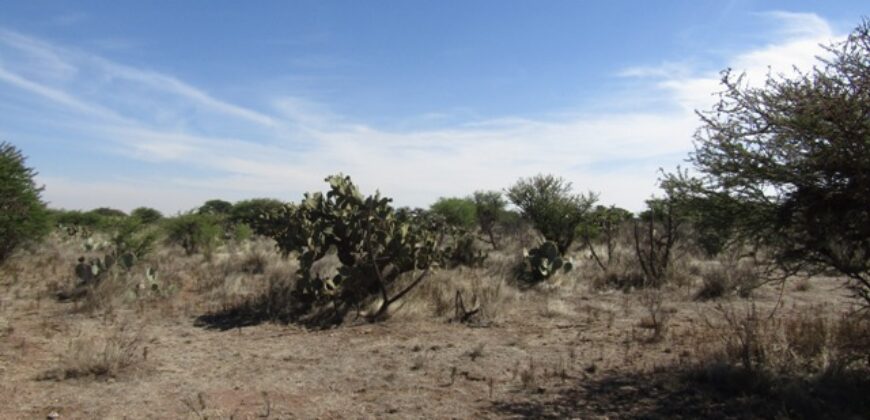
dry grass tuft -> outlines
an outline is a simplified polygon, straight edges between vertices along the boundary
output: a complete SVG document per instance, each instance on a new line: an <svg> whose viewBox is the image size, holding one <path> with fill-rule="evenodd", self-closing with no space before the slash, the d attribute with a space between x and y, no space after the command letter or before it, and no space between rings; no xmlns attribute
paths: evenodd
<svg viewBox="0 0 870 420"><path fill-rule="evenodd" d="M735 292L741 297L748 298L761 283L754 267L750 261L738 261L734 259L724 258L714 264L710 264L702 270L702 284L695 296L696 300L704 301L721 298Z"/></svg>
<svg viewBox="0 0 870 420"><path fill-rule="evenodd" d="M41 375L38 379L43 380L62 380L88 377L99 378L115 378L130 370L144 360L147 356L142 349L143 337L141 331L135 331L126 324L122 324L102 337L82 337L71 340L65 351L60 357L57 367Z"/></svg>
<svg viewBox="0 0 870 420"><path fill-rule="evenodd" d="M494 321L510 308L510 303L517 299L519 292L502 278L493 277L486 268L473 268L460 267L450 270L441 270L434 273L407 296L396 308L396 314L410 317L441 318L456 316L457 292L461 295L466 312L477 310L474 317L479 321Z"/></svg>
<svg viewBox="0 0 870 420"><path fill-rule="evenodd" d="M545 318L572 318L576 316L576 312L562 299L558 297L551 297L553 296L545 298L543 306L539 311L540 315Z"/></svg>
<svg viewBox="0 0 870 420"><path fill-rule="evenodd" d="M855 413L866 413L870 406L865 395L870 388L866 375L870 367L870 319L853 314L830 315L830 309L816 305L806 305L791 312L781 311L773 314L760 312L753 302L737 306L732 303L717 305L718 321L707 320L707 334L701 334L695 347L702 350L697 364L687 372L687 378L696 384L701 384L724 396L745 397L758 401L757 407L768 412L754 414L763 417L781 416L792 418L862 418Z"/></svg>
<svg viewBox="0 0 870 420"><path fill-rule="evenodd" d="M848 313L839 315L829 315L831 311L820 305L806 305L788 313L760 313L753 301L739 306L733 303L716 305L716 310L719 314L719 321L704 320L719 344L708 354L709 358L731 366L737 366L748 371L777 374L806 375L829 374L855 369L870 369L870 318L861 314Z"/></svg>

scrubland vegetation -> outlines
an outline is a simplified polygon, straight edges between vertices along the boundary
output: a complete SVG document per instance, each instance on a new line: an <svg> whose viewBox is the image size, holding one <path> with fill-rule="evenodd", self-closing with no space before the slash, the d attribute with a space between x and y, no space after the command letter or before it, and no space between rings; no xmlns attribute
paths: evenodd
<svg viewBox="0 0 870 420"><path fill-rule="evenodd" d="M71 211L46 209L20 150L8 144L0 145L0 235L0 412L4 418L40 418L55 412L62 418L477 418L481 417L612 418L867 418L870 409L870 149L870 25L866 21L814 71L793 79L771 76L763 87L746 86L739 77L724 71L720 103L701 117L691 171L660 172L661 192L638 214L599 202L596 193L579 193L559 176L541 174L517 180L502 191L479 191L468 197L444 197L427 209L395 208L387 198L341 174L326 177L326 192L308 193L298 201L258 199L233 203L214 199L184 214L164 215L155 209Z"/></svg>

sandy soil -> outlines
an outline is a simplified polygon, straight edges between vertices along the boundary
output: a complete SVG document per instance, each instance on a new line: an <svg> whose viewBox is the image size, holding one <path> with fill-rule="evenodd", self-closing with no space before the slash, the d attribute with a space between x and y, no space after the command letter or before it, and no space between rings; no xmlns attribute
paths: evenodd
<svg viewBox="0 0 870 420"><path fill-rule="evenodd" d="M45 418L54 412L63 419L122 418L236 418L582 418L743 418L755 415L758 398L726 396L685 380L681 368L693 364L712 336L703 319L715 315L716 302L696 303L688 291L672 289L665 296L664 307L672 315L663 340L651 340L652 331L642 326L647 313L638 293L596 292L583 287L565 291L526 291L505 306L496 320L470 325L449 322L446 318L403 317L400 313L380 325L352 321L334 329L309 331L301 326L254 322L239 328L230 323L202 322L207 309L168 305L123 307L107 313L86 315L74 311L74 304L57 302L38 287L27 289L6 284L0 307L0 417L7 419ZM114 335L137 339L129 365L116 374L65 378L58 372L82 343L90 343L92 353L103 350L100 339ZM818 310L841 308L845 293L836 279L815 279L810 291L797 291L789 285L782 297L782 315L808 305L827 304ZM780 289L767 286L754 295L759 310L769 310L780 300Z"/></svg>

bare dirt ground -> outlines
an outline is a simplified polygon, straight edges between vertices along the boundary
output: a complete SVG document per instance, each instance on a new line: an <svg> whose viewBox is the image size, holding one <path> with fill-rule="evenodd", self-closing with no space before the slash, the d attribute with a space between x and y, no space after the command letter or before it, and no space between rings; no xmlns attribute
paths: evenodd
<svg viewBox="0 0 870 420"><path fill-rule="evenodd" d="M61 252L54 257L27 257L28 263L41 264L38 280L20 278L22 271L4 270L0 288L0 419L34 419L56 414L63 419L124 418L254 419L263 418L744 418L790 417L795 414L771 405L764 395L709 385L690 373L717 340L715 318L728 304L748 308L746 300L695 302L692 288L670 288L662 294L662 312L670 316L660 340L655 338L642 292L595 291L578 276L571 285L519 291L507 286L492 317L472 324L451 323L448 316L425 316L401 309L389 320L378 325L351 320L336 328L312 331L298 325L202 316L221 312L219 305L195 300L200 286L186 285L170 299L133 302L95 311L81 311L80 303L58 302L50 292L69 277L69 257ZM779 303L777 318L807 310L836 314L849 305L839 279L817 278L809 290L765 286L755 292L752 302L764 316ZM431 281L475 275L473 271L442 272ZM105 372L85 366L109 364ZM195 281L183 276L179 283Z"/></svg>

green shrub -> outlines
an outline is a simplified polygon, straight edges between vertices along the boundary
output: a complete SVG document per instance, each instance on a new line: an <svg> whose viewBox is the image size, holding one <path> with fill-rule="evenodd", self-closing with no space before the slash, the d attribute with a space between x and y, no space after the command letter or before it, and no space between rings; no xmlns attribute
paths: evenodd
<svg viewBox="0 0 870 420"><path fill-rule="evenodd" d="M155 231L144 224L140 221L134 218L127 218L114 221L111 226L109 242L112 246L114 250L119 256L127 254L131 255L136 260L140 260L152 251L157 236Z"/></svg>
<svg viewBox="0 0 870 420"><path fill-rule="evenodd" d="M122 218L128 216L124 211L107 207L101 207L92 210L89 212L99 216L111 218Z"/></svg>
<svg viewBox="0 0 870 420"><path fill-rule="evenodd" d="M230 213L230 219L233 223L240 224L244 224L250 227L256 235L269 236L269 223L266 223L264 216L278 212L284 207L284 203L276 199L262 198L257 198L240 201L234 204Z"/></svg>
<svg viewBox="0 0 870 420"><path fill-rule="evenodd" d="M228 215L232 212L233 204L227 201L218 199L213 199L205 202L198 210L198 214L217 215Z"/></svg>
<svg viewBox="0 0 870 420"><path fill-rule="evenodd" d="M219 240L223 233L222 222L218 217L207 214L188 213L167 219L164 224L168 243L181 246L185 251L187 255L191 255L202 252L206 257L210 257Z"/></svg>
<svg viewBox="0 0 870 420"><path fill-rule="evenodd" d="M660 287L672 273L672 264L675 259L674 253L678 245L683 242L686 235L686 227L690 219L686 210L682 205L685 201L680 190L674 187L672 180L664 179L660 184L666 195L662 198L652 198L646 201L647 207L634 222L633 236L636 256L644 275L646 286Z"/></svg>
<svg viewBox="0 0 870 420"><path fill-rule="evenodd" d="M602 271L607 273L615 257L617 243L621 229L627 222L633 219L632 213L624 209L613 206L607 207L599 205L591 213L587 221L580 225L578 233L582 238L585 246L589 249L593 259ZM604 245L604 253L600 255L596 249L597 245Z"/></svg>
<svg viewBox="0 0 870 420"><path fill-rule="evenodd" d="M25 166L25 158L17 148L10 144L3 142L0 146L0 263L10 256L15 249L25 243L41 239L50 229L49 219L47 209L40 196L43 188L37 187L33 179L37 173L32 169Z"/></svg>
<svg viewBox="0 0 870 420"><path fill-rule="evenodd" d="M93 229L102 226L103 224L104 217L92 212L86 212L75 210L52 209L50 212L51 218L54 224L68 227L70 226L85 227Z"/></svg>
<svg viewBox="0 0 870 420"><path fill-rule="evenodd" d="M477 223L476 209L476 205L473 200L464 198L445 198L441 197L429 208L433 213L442 216L449 225L465 229L473 229Z"/></svg>
<svg viewBox="0 0 870 420"><path fill-rule="evenodd" d="M120 210L103 207L87 211L73 210L50 210L51 217L54 224L66 227L83 227L106 232L111 231L120 220L127 218L127 214Z"/></svg>
<svg viewBox="0 0 870 420"><path fill-rule="evenodd" d="M516 235L524 231L528 226L528 221L524 219L520 213L514 210L505 210L498 215L497 225L504 234Z"/></svg>
<svg viewBox="0 0 870 420"><path fill-rule="evenodd" d="M132 217L139 220L141 222L146 224L150 224L158 221L163 218L162 213L155 209L147 207L140 207L133 210L130 215Z"/></svg>
<svg viewBox="0 0 870 420"><path fill-rule="evenodd" d="M597 195L592 193L576 195L571 192L571 183L551 175L539 175L529 178L521 179L507 191L507 195L511 202L519 208L524 218L530 221L546 240L551 241L557 246L560 255L564 255L576 237L578 227L587 219L590 209L597 200Z"/></svg>
<svg viewBox="0 0 870 420"><path fill-rule="evenodd" d="M251 238L254 233L251 227L246 224L242 223L238 223L236 224L232 224L232 228L231 237L234 241L238 242L242 242Z"/></svg>
<svg viewBox="0 0 870 420"><path fill-rule="evenodd" d="M495 232L496 227L505 210L506 203L500 191L476 191L473 195L472 199L475 206L477 222L481 230L488 239L493 248L498 248L498 244Z"/></svg>

